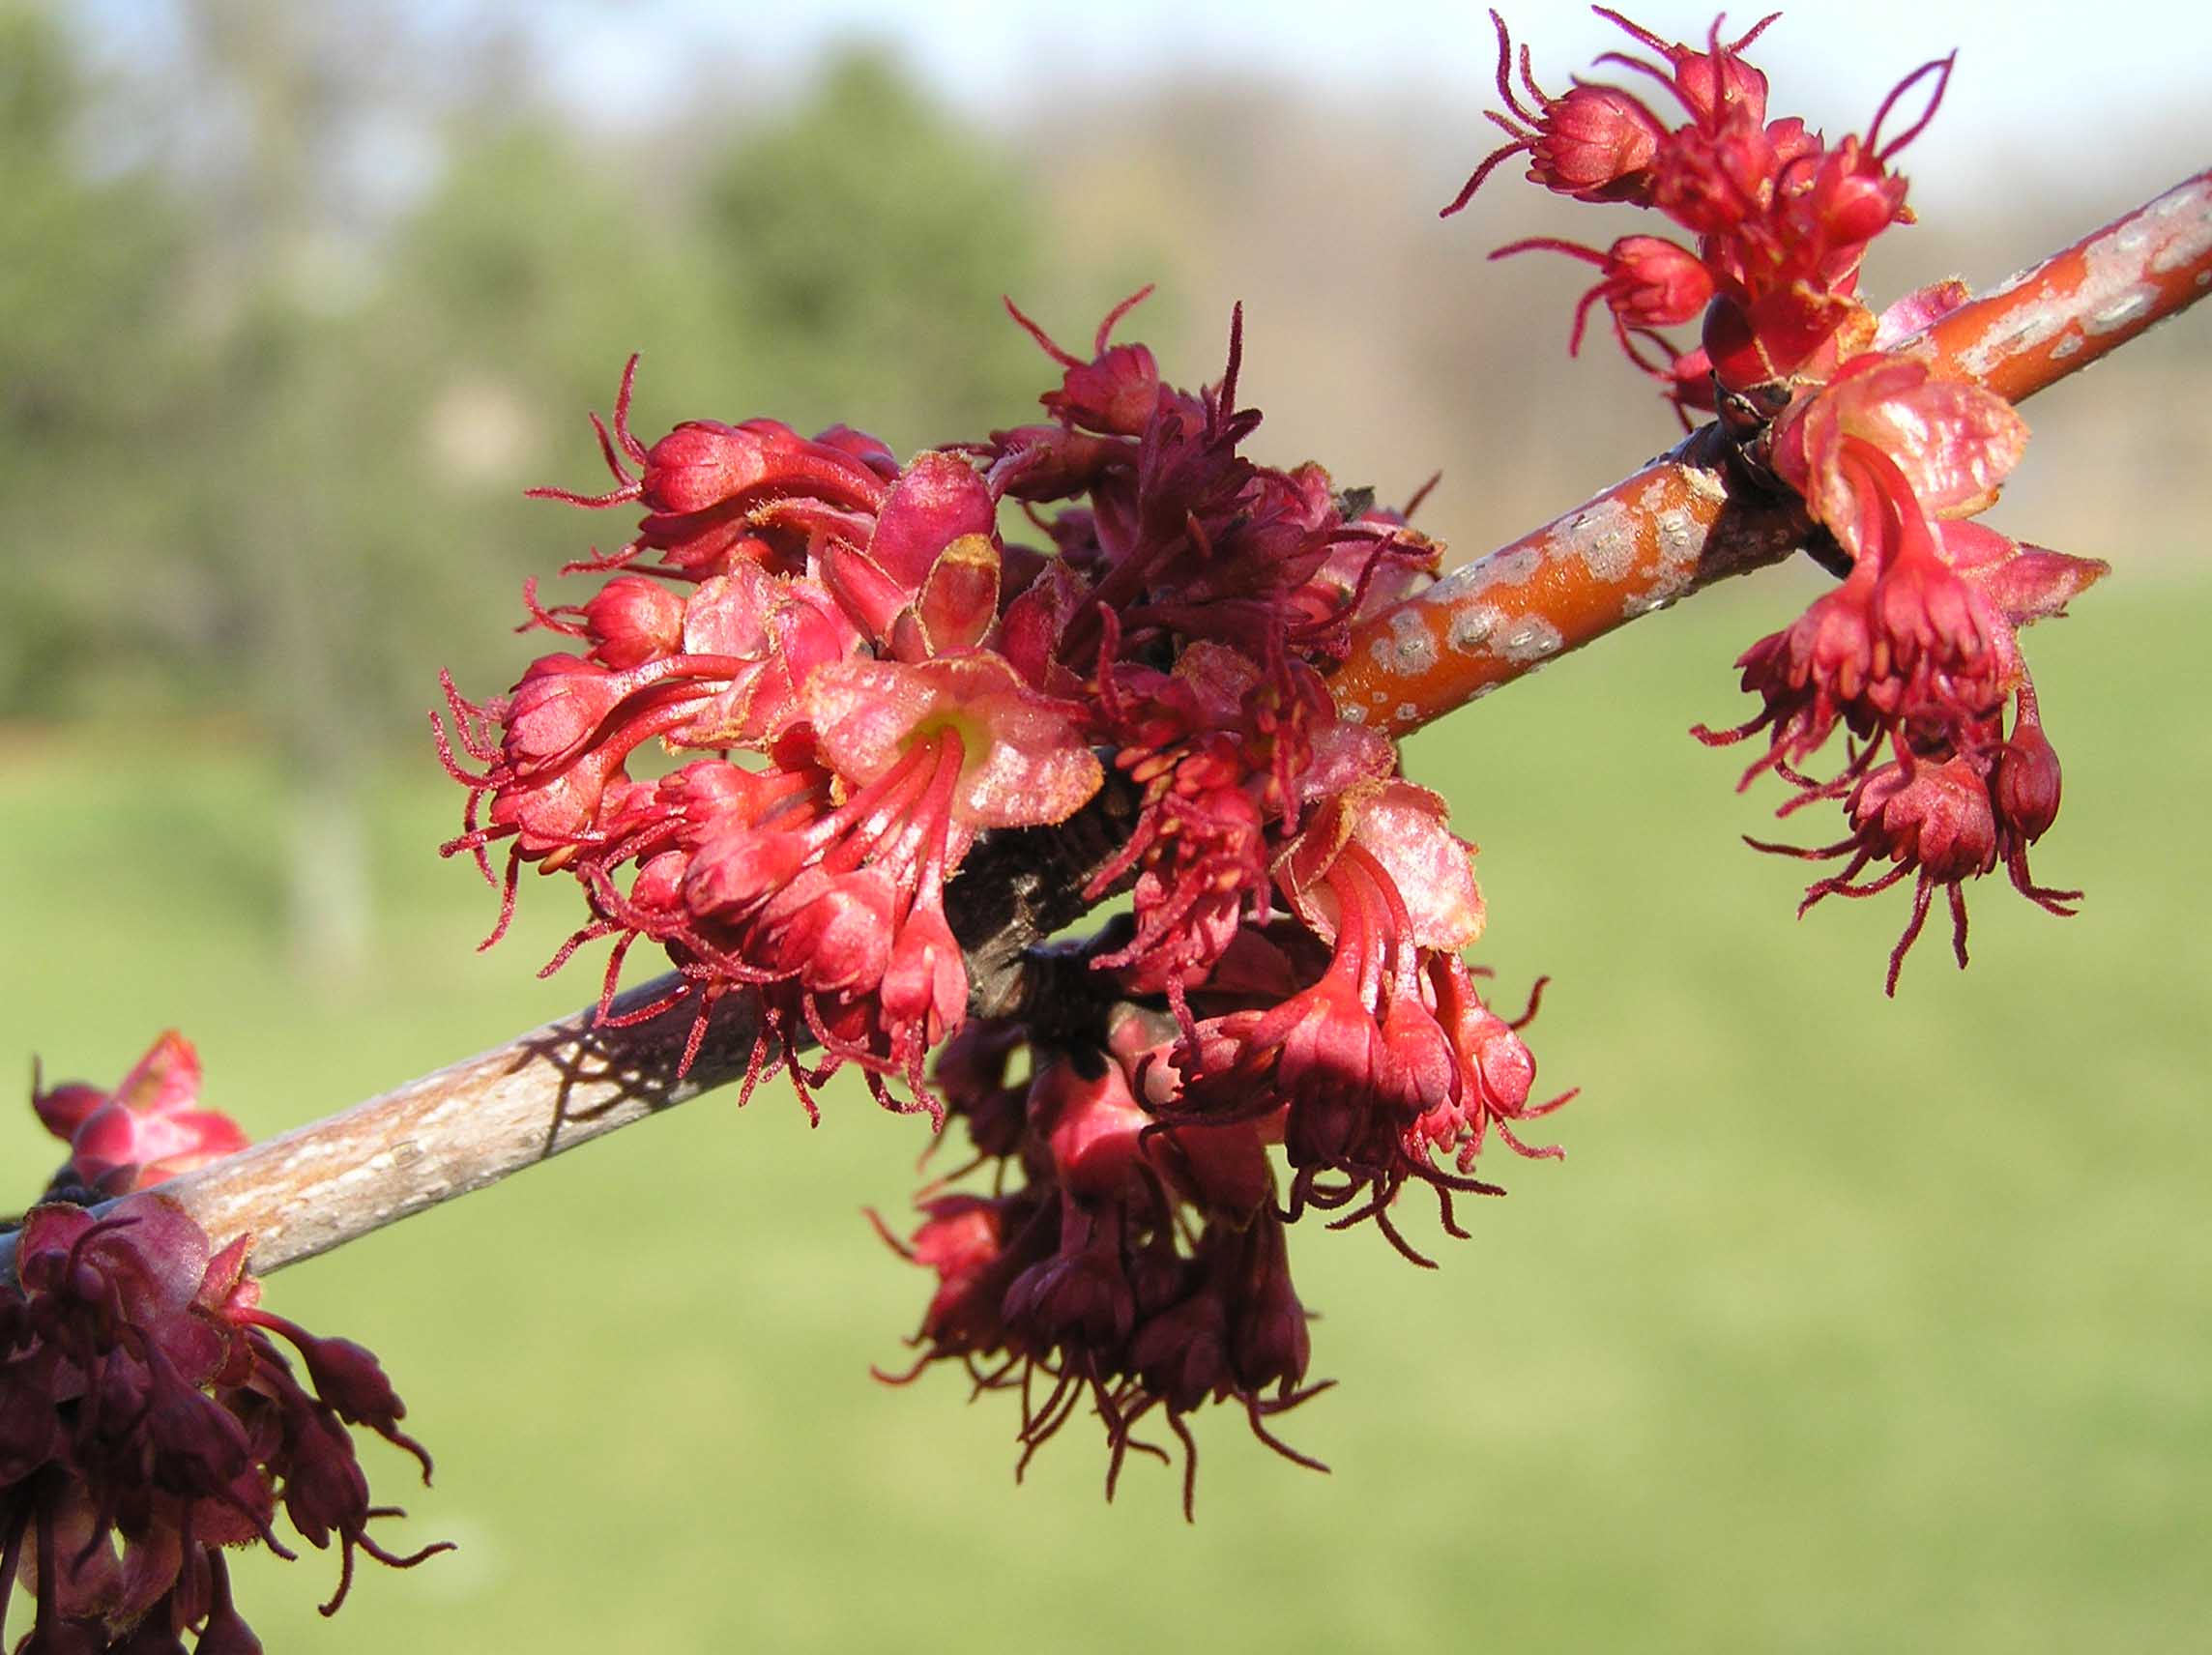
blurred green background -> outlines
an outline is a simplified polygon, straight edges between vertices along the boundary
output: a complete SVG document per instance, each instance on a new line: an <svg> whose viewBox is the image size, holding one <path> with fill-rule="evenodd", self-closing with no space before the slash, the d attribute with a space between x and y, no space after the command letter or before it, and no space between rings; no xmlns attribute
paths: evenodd
<svg viewBox="0 0 2212 1655"><path fill-rule="evenodd" d="M1296 1266L1330 1391L1283 1423L1332 1477L1276 1462L1232 1417L1203 1419L1198 1524L1181 1524L1174 1476L1135 1464L1111 1509L1081 1420L1013 1487L1012 1409L940 1374L887 1389L928 1283L873 1240L860 1208L902 1209L924 1134L843 1093L817 1132L771 1088L742 1118L716 1098L280 1277L277 1307L380 1350L440 1464L434 1492L371 1449L378 1491L462 1550L403 1577L369 1567L338 1619L317 1621L331 1560L253 1564L243 1602L272 1650L532 1649L1322 1647L2057 1649L2190 1646L2212 1627L2212 1228L2207 1222L2212 741L2201 713L2212 326L2193 316L2030 409L2039 436L1998 524L2118 566L2112 581L2028 641L2070 797L2037 871L2090 897L2072 922L1979 891L1968 974L1928 939L1892 1004L1878 991L1901 900L1790 915L1801 871L1734 843L1771 825L1685 727L1733 716L1732 655L1817 590L1790 569L1657 619L1417 740L1408 759L1479 842L1502 992L1556 976L1533 1038L1548 1083L1585 1089L1557 1121L1567 1163L1519 1168L1433 1276L1367 1234L1301 1236ZM200 1045L212 1101L263 1134L345 1105L574 1006L592 975L529 976L572 920L565 890L527 888L517 936L480 957L491 894L431 852L459 815L421 728L440 662L486 693L520 668L516 591L616 525L516 498L529 482L589 483L597 460L582 417L642 348L638 428L759 413L876 429L901 450L1022 421L1048 366L994 308L1009 290L1069 343L1142 279L1163 286L1131 327L1186 384L1215 374L1229 299L1248 300L1247 397L1270 411L1256 450L1400 496L1443 462L1428 527L1471 551L1542 520L1666 443L1654 399L1604 357L1566 366L1561 272L1481 262L1511 234L1592 232L1501 188L1476 222L1429 219L1481 146L1469 112L1263 82L1110 85L989 112L946 99L889 51L837 50L780 79L699 68L655 108L599 125L543 73L523 8L0 5L0 1065L111 1083L164 1026ZM2202 163L2187 146L2100 157L2030 192L1975 187L1975 153L1946 161L1927 138L1928 219L1881 267L1879 290L1956 270L1983 282ZM55 1158L23 1114L0 1117L0 1152L27 1196Z"/></svg>

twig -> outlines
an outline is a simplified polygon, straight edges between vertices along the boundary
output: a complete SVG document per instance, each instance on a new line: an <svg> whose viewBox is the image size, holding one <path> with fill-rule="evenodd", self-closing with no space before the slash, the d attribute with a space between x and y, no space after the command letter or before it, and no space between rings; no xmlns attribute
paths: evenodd
<svg viewBox="0 0 2212 1655"><path fill-rule="evenodd" d="M645 1023L597 1027L591 1007L319 1120L297 1127L162 1185L213 1237L253 1234L250 1266L260 1275L316 1255L742 1078L752 1059L757 1017L752 995L732 992L718 1003L689 1071L676 1075L695 1012L688 1001ZM1017 1014L1031 989L1026 952L1091 906L1082 892L1128 835L1136 793L1117 774L1084 809L1059 828L1004 834L974 852L947 892L970 971L972 1006L980 1014ZM619 998L612 1018L665 998L680 980L664 974ZM0 1274L13 1267L15 1236L0 1234Z"/></svg>
<svg viewBox="0 0 2212 1655"><path fill-rule="evenodd" d="M595 1028L589 1011L546 1025L495 1048L163 1185L218 1239L253 1233L252 1265L261 1274L316 1255L729 1083L746 1072L756 1028L749 996L725 996L688 1074L674 1077L692 1016L687 1004L635 1027ZM1430 721L1555 656L1717 580L1780 561L1802 543L1809 525L1794 505L1761 493L1731 471L1724 442L1707 426L1664 457L1557 521L1469 566L1365 626L1331 686L1347 714L1397 733ZM2018 401L2076 370L2212 289L2212 170L2078 243L1901 347ZM1126 835L1129 793L1113 783L1068 825L1006 835L977 850L947 893L979 1011L1004 1015L1023 1005L1028 949L1085 913L1088 879ZM674 985L666 976L633 990L617 1006L645 1006ZM14 1237L0 1237L0 1272L13 1267Z"/></svg>
<svg viewBox="0 0 2212 1655"><path fill-rule="evenodd" d="M1352 656L1331 682L1340 710L1396 735L1427 724L1556 657L1714 581L1780 562L1800 540L1805 521L1789 507L1762 500L1727 469L1715 428L1707 425L1672 452L1557 521L1462 568L1359 629ZM1941 371L1975 380L2018 403L2212 291L2212 169L2198 174L1960 309L1898 348Z"/></svg>
<svg viewBox="0 0 2212 1655"><path fill-rule="evenodd" d="M251 1267L259 1274L297 1263L696 1097L743 1076L751 1055L756 1019L750 994L725 996L689 1072L674 1077L693 1017L687 1004L635 1026L595 1029L591 1009L539 1027L509 1042L161 1185L218 1239L252 1232ZM619 999L616 1009L644 1006L674 985L664 976Z"/></svg>
<svg viewBox="0 0 2212 1655"><path fill-rule="evenodd" d="M1803 545L1813 526L1796 503L1761 495L1732 475L1727 443L1707 424L1664 456L1547 526L1448 575L1410 600L1365 624L1353 636L1353 653L1330 680L1342 714L1395 736L1412 731L1626 624L1728 576L1781 563Z"/></svg>

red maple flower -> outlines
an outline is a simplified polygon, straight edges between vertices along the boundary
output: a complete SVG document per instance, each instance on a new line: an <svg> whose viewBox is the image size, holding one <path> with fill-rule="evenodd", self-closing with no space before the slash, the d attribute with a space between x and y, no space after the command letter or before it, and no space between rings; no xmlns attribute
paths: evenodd
<svg viewBox="0 0 2212 1655"><path fill-rule="evenodd" d="M1936 378L1924 363L1869 354L1848 363L1827 385L1800 392L1772 427L1767 461L1850 560L1848 575L1786 630L1759 641L1739 659L1744 688L1761 698L1761 711L1734 730L1695 732L1715 745L1764 734L1767 748L1744 773L1744 786L1769 769L1799 788L1783 814L1823 798L1843 800L1851 832L1814 851L1752 841L1761 848L1803 857L1848 858L1842 871L1810 886L1804 909L1831 895L1865 897L1915 877L1912 912L1888 967L1889 993L1940 888L1948 898L1957 960L1966 963L1964 884L2004 863L2018 890L2061 915L2081 894L2039 886L2027 870L2026 848L2052 825L2060 797L2058 760L2044 736L2018 629L2055 613L2105 571L2105 565L2018 544L1966 517L1988 507L2025 445L2025 425L2001 398L1974 385ZM1850 735L1843 767L1825 779L1805 772L1840 723ZM1902 316L1941 312L1948 297L1938 289L1907 301ZM2016 707L2009 737L2000 717L2008 698ZM1861 883L1866 868L1882 862L1888 869Z"/></svg>
<svg viewBox="0 0 2212 1655"><path fill-rule="evenodd" d="M1118 323L1154 290L1149 283L1111 308L1094 333L1092 357L1086 362L1056 344L1047 333L1007 299L1004 303L1009 314L1065 372L1060 389L1039 398L1047 411L1064 424L1112 437L1139 437L1145 432L1154 411L1162 385L1154 354L1144 344L1110 345L1109 341Z"/></svg>
<svg viewBox="0 0 2212 1655"><path fill-rule="evenodd" d="M1039 421L895 462L871 440L838 426L809 441L771 421L689 421L651 446L629 432L630 371L601 443L618 487L576 503L646 510L629 544L573 568L619 572L582 601L548 606L527 593L530 621L571 646L534 664L509 695L472 705L451 690L440 746L471 798L447 854L470 853L502 890L502 929L523 865L575 878L591 913L554 958L610 939L600 1018L636 941L664 948L677 975L628 1021L690 1002L694 1052L719 998L744 992L758 1012L746 1090L776 1060L805 1098L836 1067L857 1066L885 1105L963 1120L989 1193L928 1186L908 1256L936 1274L914 1369L956 1360L979 1388L1020 1392L1024 1461L1088 1405L1109 1440L1109 1490L1132 1451L1196 1464L1188 1417L1207 1402L1239 1405L1258 1437L1300 1464L1266 1422L1309 1396L1306 1315L1288 1274L1282 1226L1313 1207L1380 1223L1410 1178L1450 1197L1494 1136L1524 1153L1533 1065L1516 1031L1483 1005L1458 954L1480 932L1481 898L1437 798L1402 783L1391 744L1337 710L1324 682L1361 623L1433 580L1441 549L1395 511L1311 463L1280 471L1241 451L1261 416L1238 403L1242 311L1219 381L1189 392L1164 383L1153 353L1112 333L1142 292L1108 314L1084 359L1013 309L1059 369ZM1125 836L1092 856L1092 901L1131 886L1132 912L1025 961L1021 1016L975 1023L950 895L984 837L1063 823L1101 789L1108 761L1137 789L1136 811L1093 814ZM1658 292L1611 295L1624 337L1699 305L1700 265L1657 243L1622 260ZM655 780L629 773L654 740L681 761ZM1022 507L1042 541L1025 546L1001 528L1004 503ZM1282 1197L1268 1148L1280 1142L1291 1167Z"/></svg>
<svg viewBox="0 0 2212 1655"><path fill-rule="evenodd" d="M1288 697L1247 656L1204 639L1186 647L1172 674L1123 663L1100 678L1101 708L1119 744L1115 764L1145 790L1135 831L1093 879L1091 895L1101 895L1135 868L1136 933L1120 948L1095 956L1094 967L1119 972L1128 989L1177 995L1211 971L1247 917L1264 924L1269 912L1269 864L1309 803L1355 781L1390 774L1395 760L1382 737L1340 721L1318 675L1302 665L1287 665Z"/></svg>
<svg viewBox="0 0 2212 1655"><path fill-rule="evenodd" d="M1104 1426L1110 1450L1107 1489L1111 1497L1129 1451L1165 1457L1138 1429L1156 1416L1183 1448L1185 1515L1194 1501L1197 1446L1184 1417L1209 1402L1240 1405L1256 1437L1295 1463L1323 1468L1274 1437L1266 1420L1324 1388L1303 1384L1309 1356L1304 1311L1290 1282L1280 1222L1266 1204L1271 1180L1259 1136L1249 1127L1164 1127L1131 1089L1128 1059L1092 1050L1041 1054L1025 1094L1023 1146L1004 1154L1026 1176L1021 1188L987 1197L923 1192L921 1224L904 1244L877 1226L901 1255L935 1271L939 1283L914 1341L920 1353L906 1374L881 1376L902 1383L941 1360L961 1362L979 1390L1015 1389L1023 1401L1021 1467L1089 1401ZM956 1113L966 1115L982 1096L941 1071L938 1078Z"/></svg>
<svg viewBox="0 0 2212 1655"><path fill-rule="evenodd" d="M695 1003L694 1051L715 1000L740 986L765 997L754 1071L778 1051L811 1109L810 1076L792 1060L808 1039L865 1068L884 1101L883 1076L903 1075L921 1094L922 1055L963 1016L967 977L943 909L943 888L978 828L1059 822L1096 789L1101 772L1076 710L1037 690L987 642L998 626L1005 578L993 492L967 459L940 450L892 467L877 443L839 426L809 445L772 421L689 422L649 449L628 431L633 359L602 447L622 487L596 498L540 490L592 507L638 501L649 509L637 538L598 569L661 550L651 575L621 574L586 602L547 609L530 595L533 623L586 642L586 653L542 656L509 696L474 705L447 685L452 735L435 719L447 767L471 792L463 828L444 852L472 854L503 892L494 940L506 930L522 863L574 875L595 914L554 959L597 937L615 938L600 1011L606 1017L627 945L642 936L665 945ZM717 755L655 784L629 777L630 756L655 739L669 749ZM505 880L493 874L488 850L509 841ZM749 748L767 763L744 769L720 756Z"/></svg>
<svg viewBox="0 0 2212 1655"><path fill-rule="evenodd" d="M1717 405L1707 375L1724 393L1758 396L1821 376L1874 340L1877 325L1855 292L1866 245L1893 223L1909 222L1905 181L1890 169L1895 156L1924 130L1945 94L1952 59L1932 60L1900 81L1879 106L1864 139L1849 135L1831 147L1796 116L1769 120L1767 78L1741 55L1779 15L1724 43L1717 18L1703 48L1670 43L1606 7L1597 10L1644 48L1598 58L1658 86L1673 110L1667 117L1625 88L1581 81L1559 100L1541 93L1521 49L1519 92L1511 82L1511 44L1499 18L1497 84L1506 110L1490 114L1513 140L1485 160L1445 213L1457 212L1505 156L1527 150L1531 181L1582 200L1633 202L1669 216L1696 239L1695 251L1654 237L1625 237L1608 252L1549 237L1516 242L1499 253L1544 247L1599 265L1602 279L1579 302L1570 348L1579 346L1587 309L1602 298L1613 310L1616 338L1633 363L1658 379L1683 415ZM1883 131L1908 94L1926 83L1926 105L1894 136ZM1683 351L1656 331L1697 319L1703 313L1699 350Z"/></svg>
<svg viewBox="0 0 2212 1655"><path fill-rule="evenodd" d="M686 421L649 448L629 431L628 417L638 358L632 356L624 368L610 428L594 414L592 422L616 488L595 496L547 486L527 491L533 496L598 508L638 502L647 511L634 537L611 555L596 555L572 567L593 570L623 567L651 551L661 554L654 572L690 581L728 571L740 561L751 561L781 573L802 568L811 534L828 525L863 524L881 504L894 468L881 443L838 425L809 441L777 421L753 419L734 427L715 421Z"/></svg>
<svg viewBox="0 0 2212 1655"><path fill-rule="evenodd" d="M1602 299L1613 315L1615 334L1624 351L1634 360L1637 353L1630 335L1691 321L1702 314L1714 292L1714 281L1704 263L1690 251L1663 238L1633 236L1621 238L1607 251L1554 238L1528 238L1495 248L1490 256L1495 259L1531 250L1553 250L1599 267L1602 279L1586 291L1575 308L1569 343L1569 356L1578 355L1590 308Z"/></svg>
<svg viewBox="0 0 2212 1655"><path fill-rule="evenodd" d="M1533 78L1528 46L1519 51L1519 91L1513 83L1514 54L1507 27L1498 11L1489 13L1498 39L1495 83L1504 109L1486 111L1486 118L1508 134L1509 141L1485 159L1440 216L1448 217L1462 210L1496 167L1515 153L1529 155L1528 181L1579 200L1645 202L1649 196L1650 165L1666 130L1641 100L1617 88L1577 81L1567 93L1557 98L1543 92Z"/></svg>
<svg viewBox="0 0 2212 1655"><path fill-rule="evenodd" d="M231 1600L221 1548L258 1542L291 1558L272 1527L278 1509L312 1546L339 1545L340 1583L323 1612L335 1612L350 1589L355 1552L405 1568L448 1548L441 1543L403 1555L385 1549L368 1527L397 1510L373 1504L347 1428L363 1424L416 1456L428 1481L429 1456L398 1427L405 1410L369 1352L343 1340L321 1340L256 1307L259 1287L245 1270L247 1237L218 1251L183 1209L159 1193L135 1193L97 1215L66 1204L34 1207L17 1233L15 1280L0 1289L0 1614L18 1582L34 1594L35 1625L23 1648L168 1647L197 1625L202 1648L257 1648ZM272 1330L294 1346L308 1372L305 1386L268 1336Z"/></svg>
<svg viewBox="0 0 2212 1655"><path fill-rule="evenodd" d="M69 1175L82 1190L104 1197L131 1193L210 1163L246 1147L249 1139L227 1114L195 1107L201 1081L200 1061L192 1045L175 1031L164 1031L110 1093L82 1083L66 1083L46 1091L34 1080L33 1108L49 1130L71 1146Z"/></svg>
<svg viewBox="0 0 2212 1655"><path fill-rule="evenodd" d="M1936 891L1943 891L1953 921L1953 953L1962 969L1967 964L1965 884L2004 864L2016 890L2050 913L2070 917L2082 893L2038 885L2027 867L2027 847L2049 830L2058 811L2061 778L2059 762L2041 727L2033 687L2023 681L2017 694L2012 729L2002 735L1994 716L1965 749L1908 754L1858 776L1844 803L1851 833L1831 845L1811 849L1750 840L1761 850L1811 859L1845 858L1846 866L1809 886L1799 914L1830 895L1858 898L1875 895L1911 877L1915 883L1909 919L1890 957L1884 991L1894 996L1904 961L1921 933ZM1885 862L1891 865L1862 882L1864 871Z"/></svg>
<svg viewBox="0 0 2212 1655"><path fill-rule="evenodd" d="M1745 689L1761 697L1761 712L1733 731L1699 733L1708 742L1735 741L1764 731L1769 748L1746 772L1746 783L1769 768L1819 796L1839 796L1875 762L1885 745L1939 739L1961 750L1980 744L1979 732L2004 700L2026 682L2016 629L2050 614L2105 571L2103 565L2021 546L1963 518L1989 505L2024 445L2025 427L2001 398L1971 385L1935 378L1923 364L1870 355L1855 359L1827 386L1802 393L1774 425L1771 466L1851 559L1848 575L1787 629L1756 643L1739 660ZM1841 723L1858 740L1840 774L1822 782L1805 777L1807 764Z"/></svg>
<svg viewBox="0 0 2212 1655"><path fill-rule="evenodd" d="M1294 915L1330 946L1321 974L1260 1005L1186 1022L1169 1060L1176 1091L1158 1112L1169 1122L1265 1122L1281 1136L1293 1175L1283 1216L1294 1221L1307 1207L1345 1211L1336 1228L1371 1218L1398 1251L1425 1267L1433 1263L1410 1246L1389 1214L1397 1194L1412 1179L1435 1190L1446 1233L1464 1236L1452 1214L1453 1193L1500 1194L1499 1187L1466 1176L1488 1124L1524 1114L1528 1090L1483 1028L1470 980L1446 963L1480 935L1484 915L1465 844L1443 829L1440 799L1402 781L1360 782L1324 802L1275 865L1274 878ZM1434 1149L1468 1148L1456 1174L1433 1165Z"/></svg>

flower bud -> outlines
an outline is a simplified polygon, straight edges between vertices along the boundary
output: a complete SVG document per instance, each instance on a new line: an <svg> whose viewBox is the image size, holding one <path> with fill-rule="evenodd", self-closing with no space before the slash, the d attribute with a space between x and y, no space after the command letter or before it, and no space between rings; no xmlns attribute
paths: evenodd
<svg viewBox="0 0 2212 1655"><path fill-rule="evenodd" d="M1085 1075L1073 1060L1062 1059L1043 1067L1030 1089L1029 1106L1033 1127L1045 1135L1061 1183L1078 1198L1109 1199L1124 1191L1141 1148L1141 1134L1151 1119L1131 1094L1120 1063L1097 1058L1095 1075Z"/></svg>
<svg viewBox="0 0 2212 1655"><path fill-rule="evenodd" d="M2028 701L2002 750L1996 768L1994 793L1998 815L2009 828L2028 843L2037 840L2052 827L2060 806L2061 768L2057 757Z"/></svg>
<svg viewBox="0 0 2212 1655"><path fill-rule="evenodd" d="M1534 141L1528 146L1528 180L1554 191L1587 201L1635 201L1648 194L1651 162L1665 134L1656 118L1638 98L1612 86L1581 83L1544 107Z"/></svg>
<svg viewBox="0 0 2212 1655"><path fill-rule="evenodd" d="M1940 763L1921 762L1908 769L1894 762L1874 771L1855 789L1850 803L1850 816L1864 842L1878 846L1889 859L1919 870L1936 884L1954 884L1989 871L1996 862L1996 831L1989 790L1972 763L1961 755Z"/></svg>
<svg viewBox="0 0 2212 1655"><path fill-rule="evenodd" d="M587 634L594 644L593 654L602 665L617 671L676 653L684 645L684 601L659 582L637 576L620 576L612 580L583 605Z"/></svg>

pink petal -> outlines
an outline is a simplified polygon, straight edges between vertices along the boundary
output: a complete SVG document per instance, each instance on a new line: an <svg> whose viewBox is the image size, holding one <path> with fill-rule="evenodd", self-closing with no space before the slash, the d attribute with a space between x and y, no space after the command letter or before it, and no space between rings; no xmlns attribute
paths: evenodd
<svg viewBox="0 0 2212 1655"><path fill-rule="evenodd" d="M1063 820L1097 791L1103 773L1072 706L1030 689L1007 661L995 653L979 653L913 663L856 659L821 666L808 680L803 700L827 763L849 782L863 785L888 771L917 740L948 729L960 734L966 752L951 810L954 822L976 828L1048 825Z"/></svg>
<svg viewBox="0 0 2212 1655"><path fill-rule="evenodd" d="M201 1068L194 1047L176 1031L165 1031L115 1089L114 1100L138 1114L158 1114L190 1105L196 1099L201 1083Z"/></svg>

